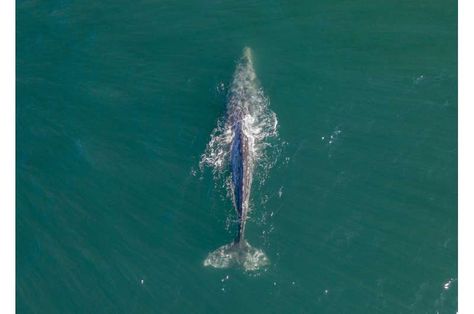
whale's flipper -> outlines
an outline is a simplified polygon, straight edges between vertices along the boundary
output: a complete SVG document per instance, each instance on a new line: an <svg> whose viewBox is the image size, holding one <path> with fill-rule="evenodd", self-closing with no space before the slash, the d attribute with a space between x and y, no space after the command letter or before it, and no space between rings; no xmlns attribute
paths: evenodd
<svg viewBox="0 0 474 314"><path fill-rule="evenodd" d="M253 247L245 240L241 240L241 241L228 244L220 247L216 250L210 253L204 261L204 266L211 266L217 268L227 268L235 265L238 266L242 266L245 270L250 271L257 270L269 264L269 260L263 251Z"/></svg>

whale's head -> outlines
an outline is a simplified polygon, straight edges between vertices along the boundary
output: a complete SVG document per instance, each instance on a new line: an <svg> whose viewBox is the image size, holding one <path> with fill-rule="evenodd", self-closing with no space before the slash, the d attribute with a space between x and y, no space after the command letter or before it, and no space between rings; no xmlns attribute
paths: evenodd
<svg viewBox="0 0 474 314"><path fill-rule="evenodd" d="M253 60L252 49L249 47L245 47L243 50L243 57L244 61L248 62L250 64L254 63L253 62Z"/></svg>
<svg viewBox="0 0 474 314"><path fill-rule="evenodd" d="M253 61L254 61L252 50L250 47L246 47L243 49L243 53L240 61L240 65L237 71L241 73L236 76L244 79L241 81L249 83L253 82L256 78Z"/></svg>

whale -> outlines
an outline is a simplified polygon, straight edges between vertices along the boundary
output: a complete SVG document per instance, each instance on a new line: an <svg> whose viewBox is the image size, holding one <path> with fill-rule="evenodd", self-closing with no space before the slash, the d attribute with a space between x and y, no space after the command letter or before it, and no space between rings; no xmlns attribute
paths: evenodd
<svg viewBox="0 0 474 314"><path fill-rule="evenodd" d="M235 71L233 80L229 94L227 106L227 123L230 127L229 163L231 196L237 216L237 229L235 239L230 243L225 245L210 253L204 262L204 266L212 266L218 268L223 268L235 265L241 265L247 270L255 270L269 263L269 259L262 250L252 247L245 238L245 229L250 209L250 198L255 160L255 139L247 127L253 118L253 113L260 100L253 63L252 50L246 47Z"/></svg>

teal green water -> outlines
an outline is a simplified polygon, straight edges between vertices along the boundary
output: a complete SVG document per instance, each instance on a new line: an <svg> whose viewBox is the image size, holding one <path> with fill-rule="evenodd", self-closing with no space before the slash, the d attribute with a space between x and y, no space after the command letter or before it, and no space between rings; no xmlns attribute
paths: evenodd
<svg viewBox="0 0 474 314"><path fill-rule="evenodd" d="M354 1L123 1L17 0L16 298L17 312L26 313L457 313L457 2L449 0L389 1L358 0ZM209 251L232 240L233 229L226 226L233 206L222 188L215 184L209 171L193 175L218 118L224 114L226 100L220 86L229 84L237 61L245 45L253 48L257 74L280 123L279 138L287 144L264 186L253 189L253 214L247 226L247 237L252 244L265 250L272 263L266 270L248 274L241 269L213 269L202 266Z"/></svg>

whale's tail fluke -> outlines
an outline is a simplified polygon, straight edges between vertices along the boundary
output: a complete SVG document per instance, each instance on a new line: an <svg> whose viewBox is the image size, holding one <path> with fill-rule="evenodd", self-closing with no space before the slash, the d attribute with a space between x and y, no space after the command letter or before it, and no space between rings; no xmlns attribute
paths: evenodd
<svg viewBox="0 0 474 314"><path fill-rule="evenodd" d="M247 241L242 239L220 247L216 250L208 254L207 258L204 261L204 266L211 266L217 268L226 268L234 266L239 266L248 271L255 271L269 264L269 260L262 250L252 247Z"/></svg>

